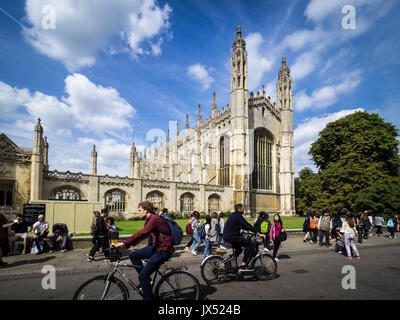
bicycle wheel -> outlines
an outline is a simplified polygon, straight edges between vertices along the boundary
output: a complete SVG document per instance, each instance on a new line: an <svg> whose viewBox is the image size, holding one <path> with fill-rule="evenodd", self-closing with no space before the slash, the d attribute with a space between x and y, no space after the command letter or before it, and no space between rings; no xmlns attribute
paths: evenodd
<svg viewBox="0 0 400 320"><path fill-rule="evenodd" d="M200 286L199 282L195 276L188 272L183 270L174 270L167 274L157 283L154 294L156 299L163 300L198 300L200 293Z"/></svg>
<svg viewBox="0 0 400 320"><path fill-rule="evenodd" d="M277 264L275 260L268 254L264 253L262 253L257 257L255 258L253 262L252 267L254 270L254 274L258 280L265 280L273 278L276 275L277 271Z"/></svg>
<svg viewBox="0 0 400 320"><path fill-rule="evenodd" d="M214 256L209 257L201 266L201 275L204 281L208 284L217 284L222 282L225 278L226 271L225 264L221 262L225 259L221 256L214 255Z"/></svg>
<svg viewBox="0 0 400 320"><path fill-rule="evenodd" d="M128 290L124 284L118 279L112 276L107 284L107 275L103 275L101 276L97 276L87 281L80 286L73 296L73 300L127 300L129 296Z"/></svg>

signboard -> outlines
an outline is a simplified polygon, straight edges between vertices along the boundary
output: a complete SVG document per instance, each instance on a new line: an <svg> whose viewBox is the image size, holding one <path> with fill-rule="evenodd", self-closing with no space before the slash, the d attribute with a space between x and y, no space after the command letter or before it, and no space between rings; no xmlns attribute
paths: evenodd
<svg viewBox="0 0 400 320"><path fill-rule="evenodd" d="M45 216L45 212L46 206L45 204L24 204L23 213L23 219L31 226L36 222L38 221L38 216L42 214L43 215Z"/></svg>

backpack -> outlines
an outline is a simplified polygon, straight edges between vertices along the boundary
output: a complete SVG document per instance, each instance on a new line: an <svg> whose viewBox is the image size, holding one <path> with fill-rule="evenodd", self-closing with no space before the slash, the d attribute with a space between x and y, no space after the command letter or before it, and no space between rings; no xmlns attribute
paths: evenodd
<svg viewBox="0 0 400 320"><path fill-rule="evenodd" d="M172 242L174 246L181 244L183 237L183 232L180 226L171 218L165 215L160 216L163 218L164 222L166 222L171 232L172 238Z"/></svg>
<svg viewBox="0 0 400 320"><path fill-rule="evenodd" d="M218 234L221 230L221 227L219 223L219 220L216 225L214 227L215 230Z"/></svg>
<svg viewBox="0 0 400 320"><path fill-rule="evenodd" d="M316 229L317 227L317 221L316 223L317 219L315 218L313 219L311 219L310 224L310 229Z"/></svg>
<svg viewBox="0 0 400 320"><path fill-rule="evenodd" d="M392 228L394 227L393 219L391 217L387 222L387 227Z"/></svg>
<svg viewBox="0 0 400 320"><path fill-rule="evenodd" d="M260 226L260 229L261 233L266 234L269 232L269 225L267 221L263 221Z"/></svg>
<svg viewBox="0 0 400 320"><path fill-rule="evenodd" d="M191 235L193 234L193 230L191 224L192 219L189 219L188 223L186 225L186 233L187 235Z"/></svg>
<svg viewBox="0 0 400 320"><path fill-rule="evenodd" d="M205 224L206 223L202 224L198 230L198 234L200 239L203 240L204 240L206 236L205 228Z"/></svg>

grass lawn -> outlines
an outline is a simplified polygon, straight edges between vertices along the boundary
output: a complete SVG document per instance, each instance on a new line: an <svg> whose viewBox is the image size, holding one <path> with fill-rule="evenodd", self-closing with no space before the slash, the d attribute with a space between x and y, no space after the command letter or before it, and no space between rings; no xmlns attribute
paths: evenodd
<svg viewBox="0 0 400 320"><path fill-rule="evenodd" d="M116 221L117 228L121 236L122 235L130 235L135 233L142 229L144 225L145 220L140 220L136 221ZM302 228L304 217L281 217L283 222L284 227L287 229L297 229ZM185 232L188 219L176 219L175 221L179 224L183 231ZM253 225L255 218L247 218L246 220ZM77 234L80 236L86 236L90 235L88 232L84 234ZM271 222L273 217L270 217Z"/></svg>

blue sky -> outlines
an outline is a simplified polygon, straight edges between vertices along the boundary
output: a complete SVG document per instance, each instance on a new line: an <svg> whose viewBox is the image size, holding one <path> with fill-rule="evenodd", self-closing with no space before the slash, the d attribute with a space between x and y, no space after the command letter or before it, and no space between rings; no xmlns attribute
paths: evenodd
<svg viewBox="0 0 400 320"><path fill-rule="evenodd" d="M198 104L202 104L202 119L211 115L212 91L216 91L218 109L229 104L230 76L229 59L236 28L239 24L247 43L249 65L249 90L256 91L265 85L267 94L276 99L275 86L282 56L286 56L292 73L294 93L295 162L297 171L304 166L312 164L307 153L312 142L327 123L360 109L377 113L400 128L399 58L400 3L393 0L321 0L275 1L269 0L235 1L219 0L215 1L91 0L80 2L69 0L0 1L0 109L3 115L0 120L0 129L21 147L33 147L33 127L38 117L42 117L44 130L50 145L50 169L89 172L91 145L96 144L99 159L98 170L100 174L116 174L124 176L129 174L129 151L133 140L141 150L152 143L145 138L150 129L158 128L166 132L170 121L178 121L180 128L184 128L186 112L189 114L191 127L196 124ZM341 12L344 5L352 5L355 9L355 29L342 29L342 19L347 15ZM41 24L50 12L45 6L51 4L56 18L44 22L55 22L55 30L46 30Z"/></svg>

